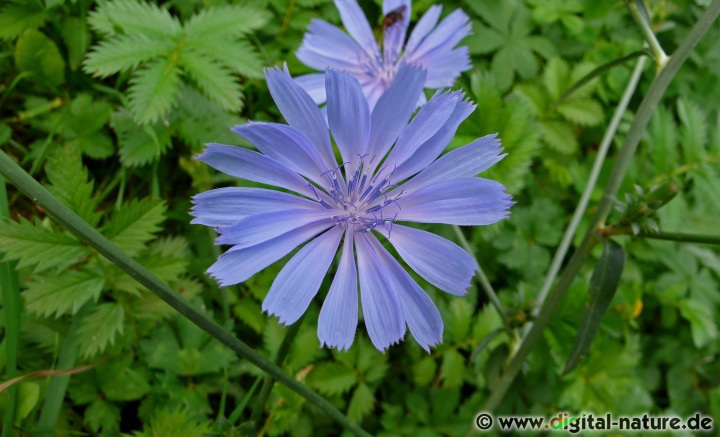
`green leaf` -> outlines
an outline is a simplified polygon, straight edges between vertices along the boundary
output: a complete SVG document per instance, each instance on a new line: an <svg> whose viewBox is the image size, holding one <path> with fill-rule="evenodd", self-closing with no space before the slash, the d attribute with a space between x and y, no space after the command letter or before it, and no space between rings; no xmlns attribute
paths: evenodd
<svg viewBox="0 0 720 437"><path fill-rule="evenodd" d="M177 127L177 134L196 151L210 139L216 142L224 144L235 144L238 138L229 128L241 124L244 120L223 110L216 104L203 95L200 91L188 86L184 86L179 99L179 105L176 112L178 119L183 120Z"/></svg>
<svg viewBox="0 0 720 437"><path fill-rule="evenodd" d="M435 378L437 370L437 363L433 357L424 357L423 359L417 362L413 366L413 372L415 384L419 386L425 386L430 384Z"/></svg>
<svg viewBox="0 0 720 437"><path fill-rule="evenodd" d="M72 71L76 71L80 66L88 48L91 37L85 21L77 17L70 16L65 18L62 22L61 31L65 44L68 50L68 60L69 66Z"/></svg>
<svg viewBox="0 0 720 437"><path fill-rule="evenodd" d="M482 55L496 51L504 45L504 36L494 29L487 27L481 22L473 20L473 32L466 40L471 55Z"/></svg>
<svg viewBox="0 0 720 437"><path fill-rule="evenodd" d="M150 247L138 255L137 259L142 265L162 280L171 284L185 272L190 259L190 253L187 241L181 237L166 237L153 242ZM116 285L117 288L130 293L139 294L144 287L132 278L117 269L118 278Z"/></svg>
<svg viewBox="0 0 720 437"><path fill-rule="evenodd" d="M119 304L114 302L100 304L94 307L88 314L84 316L78 330L78 334L81 353L84 358L90 358L104 352L107 347L114 344L116 335L122 335L123 331L124 313L123 307Z"/></svg>
<svg viewBox="0 0 720 437"><path fill-rule="evenodd" d="M143 426L143 431L134 433L135 437L185 436L200 436L210 434L213 428L206 422L200 422L196 419L191 418L188 413L178 410L169 411L165 409L159 409L153 415L151 421Z"/></svg>
<svg viewBox="0 0 720 437"><path fill-rule="evenodd" d="M359 422L364 416L371 412L375 403L375 397L373 393L365 383L361 383L354 391L349 404L347 414L349 419L355 422Z"/></svg>
<svg viewBox="0 0 720 437"><path fill-rule="evenodd" d="M171 145L171 141L172 127L159 123L151 125L141 126L135 123L131 114L127 109L122 108L113 114L111 124L118 137L120 158L123 165L130 167L143 165L153 161L160 157Z"/></svg>
<svg viewBox="0 0 720 437"><path fill-rule="evenodd" d="M174 58L161 58L142 68L132 76L128 93L129 97L129 108L136 121L141 124L152 123L165 116L176 103L180 88L180 69L176 64Z"/></svg>
<svg viewBox="0 0 720 437"><path fill-rule="evenodd" d="M690 322L693 343L697 348L701 348L710 343L714 342L718 337L718 330L714 316L713 307L701 301L688 299L680 302L679 307L681 315Z"/></svg>
<svg viewBox="0 0 720 437"><path fill-rule="evenodd" d="M9 221L0 223L0 246L5 253L3 261L18 260L17 268L34 267L34 273L39 273L51 269L62 270L76 263L84 257L90 254L89 250L76 239L55 229L44 226L39 223L34 224L19 216L19 222Z"/></svg>
<svg viewBox="0 0 720 437"><path fill-rule="evenodd" d="M68 146L58 148L48 161L45 167L46 174L51 184L49 191L85 220L92 226L97 226L101 215L97 210L98 202L94 195L93 188L93 182L89 179L87 170L83 165L80 152L77 148Z"/></svg>
<svg viewBox="0 0 720 437"><path fill-rule="evenodd" d="M270 17L267 11L246 5L229 5L225 6L208 8L202 10L191 18L186 24L184 28L189 40L199 40L206 37L219 36L236 36L249 33L254 30L262 28L266 24Z"/></svg>
<svg viewBox="0 0 720 437"><path fill-rule="evenodd" d="M199 40L191 40L186 44L193 49L198 51L211 58L231 71L236 72L248 78L259 79L263 77L262 69L266 65L257 52L254 46L245 41L239 41L230 39L226 36L222 35L212 35Z"/></svg>
<svg viewBox="0 0 720 437"><path fill-rule="evenodd" d="M134 358L132 354L122 354L124 355L114 357L97 368L97 379L99 384L105 398L115 401L132 401L140 399L150 391L151 387L147 380L146 376L138 370L134 370L133 365Z"/></svg>
<svg viewBox="0 0 720 437"><path fill-rule="evenodd" d="M105 35L124 34L131 35L144 34L150 36L171 38L178 35L182 30L179 21L175 18L165 9L153 4L135 0L116 0L102 3L98 9L89 15L89 24L97 31Z"/></svg>
<svg viewBox="0 0 720 437"><path fill-rule="evenodd" d="M677 125L671 112L664 107L660 106L654 112L648 128L648 144L652 151L651 156L654 163L655 173L668 173L674 170L679 160L677 146L678 142Z"/></svg>
<svg viewBox="0 0 720 437"><path fill-rule="evenodd" d="M186 48L182 51L181 60L184 70L189 74L206 96L218 104L225 110L239 111L242 106L242 91L240 85L236 80L233 74L226 68L208 56L190 48Z"/></svg>
<svg viewBox="0 0 720 437"><path fill-rule="evenodd" d="M563 373L567 373L574 369L580 360L586 355L599 328L603 317L616 293L620 280L625 262L625 252L622 246L610 239L604 239L603 244L603 252L599 262L592 275L590 285L591 301L583 316L574 345L567 362Z"/></svg>
<svg viewBox="0 0 720 437"><path fill-rule="evenodd" d="M705 149L708 139L708 128L706 114L695 102L683 99L679 99L677 103L678 111L678 115L682 123L681 138L680 144L682 145L684 155L687 162L697 162L702 160L707 154Z"/></svg>
<svg viewBox="0 0 720 437"><path fill-rule="evenodd" d="M443 356L440 372L441 379L443 380L443 387L448 388L457 388L461 386L464 380L465 368L465 359L457 350L453 349L447 351Z"/></svg>
<svg viewBox="0 0 720 437"><path fill-rule="evenodd" d="M23 381L18 386L18 403L16 413L16 421L21 421L27 417L36 407L40 396L40 385L35 382Z"/></svg>
<svg viewBox="0 0 720 437"><path fill-rule="evenodd" d="M31 73L37 77L46 80L50 85L57 86L64 82L64 73L65 63L55 43L41 32L33 29L29 29L24 32L17 41L15 48L15 61L20 71Z"/></svg>
<svg viewBox="0 0 720 437"><path fill-rule="evenodd" d="M123 71L134 69L141 63L163 56L167 56L177 45L173 41L164 39L152 39L142 34L120 35L104 41L94 46L92 51L87 56L84 63L84 71L96 77L105 77Z"/></svg>
<svg viewBox="0 0 720 437"><path fill-rule="evenodd" d="M84 417L84 421L90 428L93 432L97 433L102 429L104 432L109 433L117 432L119 429L121 416L120 413L120 409L114 404L101 399L95 399L85 410Z"/></svg>
<svg viewBox="0 0 720 437"><path fill-rule="evenodd" d="M540 122L540 127L546 144L553 149L558 152L568 155L574 154L577 150L578 146L578 142L571 126L566 122L554 120L545 120Z"/></svg>
<svg viewBox="0 0 720 437"><path fill-rule="evenodd" d="M8 4L0 12L0 39L7 39L14 38L18 36L28 29L37 29L43 25L47 17L47 12L39 2L31 1L21 1L23 0Z"/></svg>
<svg viewBox="0 0 720 437"><path fill-rule="evenodd" d="M327 395L338 395L347 392L358 382L357 378L351 369L340 363L336 362L323 362L314 367L314 368L308 376L308 380L311 385L315 387L318 391Z"/></svg>
<svg viewBox="0 0 720 437"><path fill-rule="evenodd" d="M141 200L133 199L118 212L114 214L107 228L107 237L122 250L132 256L144 249L146 242L154 238L154 234L161 230L161 224L165 218L166 205L164 201L158 201L147 198Z"/></svg>
<svg viewBox="0 0 720 437"><path fill-rule="evenodd" d="M557 109L559 113L572 122L582 125L589 126L594 126L600 124L604 119L604 114L602 106L597 102L588 98L576 98L564 101Z"/></svg>
<svg viewBox="0 0 720 437"><path fill-rule="evenodd" d="M543 73L543 82L553 101L557 101L565 90L571 85L567 83L569 79L569 68L567 63L559 57L556 57L549 60Z"/></svg>
<svg viewBox="0 0 720 437"><path fill-rule="evenodd" d="M27 285L27 289L23 294L28 312L45 317L53 315L57 318L65 314L74 314L87 302L91 300L96 302L105 284L104 278L93 272L84 270L80 271L66 271L57 276L44 278L35 276Z"/></svg>

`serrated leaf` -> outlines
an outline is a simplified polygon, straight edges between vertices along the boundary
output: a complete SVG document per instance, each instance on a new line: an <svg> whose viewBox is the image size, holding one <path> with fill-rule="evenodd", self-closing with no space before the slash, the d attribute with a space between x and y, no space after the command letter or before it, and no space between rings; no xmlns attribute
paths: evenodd
<svg viewBox="0 0 720 437"><path fill-rule="evenodd" d="M434 357L429 356L424 358L413 365L413 372L415 384L419 386L425 386L429 384L434 380L437 369L437 364Z"/></svg>
<svg viewBox="0 0 720 437"><path fill-rule="evenodd" d="M604 119L604 114L602 106L597 102L588 98L577 98L567 100L557 107L559 113L572 122L586 126L594 126L600 124Z"/></svg>
<svg viewBox="0 0 720 437"><path fill-rule="evenodd" d="M62 233L58 230L46 227L39 224L34 224L19 216L19 222L10 221L4 222L0 221L0 246L5 254L3 261L14 260L18 261L18 268L34 267L33 272L38 273L51 269L62 270L76 263L91 252L74 237Z"/></svg>
<svg viewBox="0 0 720 437"><path fill-rule="evenodd" d="M691 332L694 345L699 349L714 341L718 338L718 329L715 320L713 307L703 302L696 300L687 299L682 301L678 305L682 316L690 322Z"/></svg>
<svg viewBox="0 0 720 437"><path fill-rule="evenodd" d="M125 355L117 356L97 368L97 379L100 384L100 387L105 398L114 401L132 401L140 399L152 389L146 378L142 373L133 369L133 354L123 354Z"/></svg>
<svg viewBox="0 0 720 437"><path fill-rule="evenodd" d="M358 422L373 409L375 402L375 397L373 393L367 385L361 382L354 391L350 401L347 414L349 419L355 422Z"/></svg>
<svg viewBox="0 0 720 437"><path fill-rule="evenodd" d="M242 93L240 85L236 80L233 74L225 67L208 56L196 50L188 48L182 51L181 60L184 69L208 98L220 105L222 109L237 111L241 109L242 105Z"/></svg>
<svg viewBox="0 0 720 437"><path fill-rule="evenodd" d="M546 66L543 75L543 82L552 100L557 101L565 90L571 85L567 83L569 79L569 68L567 63L560 58L556 57L551 59Z"/></svg>
<svg viewBox="0 0 720 437"><path fill-rule="evenodd" d="M245 5L228 5L224 6L203 9L197 14L191 17L184 27L186 33L190 40L198 40L210 36L220 36L225 35L232 36L236 36L249 33L264 26L270 17L266 11L253 7Z"/></svg>
<svg viewBox="0 0 720 437"><path fill-rule="evenodd" d="M137 257L138 261L147 269L162 280L171 284L186 271L190 258L190 253L187 241L181 237L165 237L153 242L150 247L142 251ZM120 276L116 283L117 288L130 293L139 294L144 287L130 276L118 270L117 272Z"/></svg>
<svg viewBox="0 0 720 437"><path fill-rule="evenodd" d="M55 86L59 85L64 82L64 73L65 63L55 43L49 38L37 30L29 29L22 33L16 44L15 49L14 58L19 70L30 73L41 79L42 79Z"/></svg>
<svg viewBox="0 0 720 437"><path fill-rule="evenodd" d="M19 1L7 5L0 12L0 39L8 39L17 37L26 30L31 29L37 29L43 25L47 17L47 12L39 2L27 1Z"/></svg>
<svg viewBox="0 0 720 437"><path fill-rule="evenodd" d="M159 123L144 126L140 126L135 123L130 112L126 109L122 108L113 114L111 124L116 133L118 138L120 159L123 165L130 167L144 165L157 159L171 146L171 141L172 127Z"/></svg>
<svg viewBox="0 0 720 437"><path fill-rule="evenodd" d="M168 37L178 36L182 29L180 23L176 18L172 17L168 10L160 7L155 4L134 0L116 0L100 4L99 8L89 15L89 24L97 31L106 35L123 34L131 35L144 34L149 36Z"/></svg>
<svg viewBox="0 0 720 437"><path fill-rule="evenodd" d="M315 366L308 376L308 382L320 392L327 395L338 395L348 391L358 382L357 378L351 369L340 363L336 362L323 362Z"/></svg>
<svg viewBox="0 0 720 437"><path fill-rule="evenodd" d="M27 284L28 288L23 294L28 312L47 317L54 315L56 318L66 314L74 314L87 302L91 300L97 300L105 284L104 278L92 272L83 270L84 271L66 271L57 276L44 278L36 277Z"/></svg>
<svg viewBox="0 0 720 437"><path fill-rule="evenodd" d="M472 20L473 33L465 40L469 49L470 54L477 55L482 55L493 52L502 47L505 42L504 36L502 35L496 30L486 26L481 22Z"/></svg>
<svg viewBox="0 0 720 437"><path fill-rule="evenodd" d="M84 358L89 358L104 352L107 347L114 344L116 335L123 333L124 312L123 307L119 304L114 302L100 304L96 306L86 315L82 319L78 331L78 342L80 346L81 353Z"/></svg>
<svg viewBox="0 0 720 437"><path fill-rule="evenodd" d="M131 35L119 35L95 45L85 60L83 68L85 72L96 77L105 77L123 71L134 69L141 63L163 56L167 56L177 45L173 41L165 39L154 39L142 34L135 34Z"/></svg>
<svg viewBox="0 0 720 437"><path fill-rule="evenodd" d="M198 90L185 85L180 95L178 108L176 112L178 118L184 121L177 126L177 134L196 151L211 138L215 141L224 144L232 144L237 142L238 136L233 133L230 128L241 124L244 120L221 109L218 105L211 101Z"/></svg>
<svg viewBox="0 0 720 437"><path fill-rule="evenodd" d="M83 165L80 152L76 147L59 147L48 161L45 167L46 174L51 184L47 189L92 226L97 226L101 215L96 209L98 203L93 191L93 182L89 179L87 170Z"/></svg>
<svg viewBox="0 0 720 437"><path fill-rule="evenodd" d="M654 168L656 173L669 173L675 168L678 162L678 153L677 146L678 142L677 125L671 112L664 107L660 106L654 112L648 128L649 144L651 152L651 157L654 163Z"/></svg>
<svg viewBox="0 0 720 437"><path fill-rule="evenodd" d="M461 354L456 350L448 350L443 356L440 373L441 378L443 381L443 387L448 388L457 388L461 386L464 380L465 368L465 360Z"/></svg>
<svg viewBox="0 0 720 437"><path fill-rule="evenodd" d="M616 293L625 263L625 253L624 248L613 240L605 239L603 243L603 251L600 260L591 277L590 285L591 301L584 314L580 324L573 348L565 367L563 373L567 373L574 369L581 358L586 355L599 328L603 317Z"/></svg>
<svg viewBox="0 0 720 437"><path fill-rule="evenodd" d="M258 79L263 77L262 69L265 65L254 46L247 42L229 39L227 36L219 35L212 35L199 40L190 40L186 44L193 49L199 51L205 55L220 63L228 69L249 78Z"/></svg>
<svg viewBox="0 0 720 437"><path fill-rule="evenodd" d="M160 225L165 219L166 205L164 201L158 201L146 198L141 200L133 199L118 212L114 214L108 226L106 235L112 242L129 255L134 256L144 248L146 242L154 238L154 234L162 230Z"/></svg>
<svg viewBox="0 0 720 437"><path fill-rule="evenodd" d="M683 99L679 99L677 104L678 114L682 124L681 135L681 143L686 162L696 162L701 161L706 155L706 148L708 137L707 120L706 115L702 109L694 102Z"/></svg>
<svg viewBox="0 0 720 437"><path fill-rule="evenodd" d="M128 93L129 99L129 108L135 120L141 124L153 123L168 113L172 107L176 105L180 89L180 69L175 62L175 58L162 58L145 66L134 74L130 80L130 85Z"/></svg>
<svg viewBox="0 0 720 437"><path fill-rule="evenodd" d="M95 399L85 410L84 417L84 421L90 428L94 432L98 433L101 429L105 432L111 433L119 430L120 420L120 409L114 404L101 399Z"/></svg>
<svg viewBox="0 0 720 437"><path fill-rule="evenodd" d="M540 127L544 138L544 142L550 147L558 152L568 155L575 153L578 147L578 143L573 130L571 126L565 122L553 120L545 120L540 122Z"/></svg>

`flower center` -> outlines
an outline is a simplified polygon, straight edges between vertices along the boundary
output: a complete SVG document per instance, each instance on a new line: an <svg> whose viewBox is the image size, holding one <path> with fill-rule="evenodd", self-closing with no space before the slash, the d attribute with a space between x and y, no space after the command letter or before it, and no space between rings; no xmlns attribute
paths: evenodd
<svg viewBox="0 0 720 437"><path fill-rule="evenodd" d="M316 192L314 187L309 185L319 203L331 212L330 218L340 227L351 229L357 232L366 233L380 226L385 228L389 232L401 208L397 201L402 195L404 191L389 197L386 193L395 186L391 184L391 178L395 171L395 166L384 165L376 174L372 174L375 167L372 164L374 158L366 162L367 155L360 157L356 170L349 179L347 185L341 184L342 174L338 177L341 166L334 170L330 170L325 173L331 188L328 193L331 202L326 201Z"/></svg>

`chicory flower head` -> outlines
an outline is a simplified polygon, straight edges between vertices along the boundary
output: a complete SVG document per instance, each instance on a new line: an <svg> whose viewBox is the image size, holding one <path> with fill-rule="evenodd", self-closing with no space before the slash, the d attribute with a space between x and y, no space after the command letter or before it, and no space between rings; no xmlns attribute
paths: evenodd
<svg viewBox="0 0 720 437"><path fill-rule="evenodd" d="M471 27L468 16L459 9L451 13L438 24L442 6L438 5L431 6L414 28L406 42L406 36L411 13L411 0L383 0L384 19L382 24L384 36L382 49L376 40L368 20L355 0L334 0L348 34L333 25L318 19L313 19L295 56L307 66L320 70L331 68L345 71L358 79L372 109L396 76L402 63L414 64L423 68L428 72L423 87L433 89L450 87L461 72L470 69L471 65L467 46L455 47L458 43L470 33ZM326 101L324 73L301 75L295 79L313 98L318 104ZM424 93L420 98L420 104L424 103Z"/></svg>
<svg viewBox="0 0 720 437"><path fill-rule="evenodd" d="M233 246L207 270L222 286L243 282L309 240L278 273L262 305L263 311L278 317L281 323L292 324L302 316L317 293L341 245L340 262L319 316L318 334L321 344L347 350L353 341L358 321L358 284L365 324L373 344L381 351L404 338L407 324L416 341L426 350L442 341L443 324L438 310L429 297L381 243L377 236L384 237L415 272L438 288L455 295L464 295L474 272L474 260L456 244L424 230L397 224L401 222L444 223L462 225L487 225L507 217L512 201L499 182L473 177L502 159L500 144L493 134L438 157L453 137L459 124L475 109L461 92L439 92L410 120L427 79L425 71L403 63L392 83L372 111L358 80L347 74L329 69L325 74L328 122L311 98L283 69L266 69L266 78L272 97L289 124L250 122L232 129L260 151L211 143L197 159L228 175L285 189L293 194L264 188L234 187L218 188L194 196L193 223L215 227L220 235L216 243ZM343 162L336 162L328 126Z"/></svg>

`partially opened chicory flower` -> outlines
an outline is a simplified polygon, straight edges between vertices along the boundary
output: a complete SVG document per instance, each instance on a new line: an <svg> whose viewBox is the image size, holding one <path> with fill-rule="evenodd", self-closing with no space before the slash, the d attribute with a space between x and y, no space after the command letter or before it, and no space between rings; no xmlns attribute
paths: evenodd
<svg viewBox="0 0 720 437"><path fill-rule="evenodd" d="M278 317L281 323L292 324L302 316L317 293L341 245L339 264L319 316L318 336L322 344L340 349L351 347L358 322L358 286L365 324L373 344L381 351L404 338L407 325L417 342L426 350L442 341L443 324L438 310L426 293L379 241L378 235L388 240L409 267L434 286L454 295L464 295L474 272L474 260L457 245L430 232L398 224L402 222L447 223L461 225L487 225L507 217L512 201L499 182L473 177L503 158L496 136L486 136L437 159L453 137L458 126L475 108L460 92L439 92L410 120L426 80L426 72L403 63L394 81L372 111L357 79L345 73L329 70L325 73L328 123L309 95L282 69L266 69L267 83L276 103L289 124L253 122L232 129L260 151L211 143L197 159L231 176L285 189L291 193L263 188L235 187L218 188L195 196L192 222L215 227L220 235L216 243L233 246L207 271L223 286L243 282L309 240L278 273L262 305L263 311ZM343 162L337 163L327 124Z"/></svg>
<svg viewBox="0 0 720 437"><path fill-rule="evenodd" d="M356 0L335 0L343 24L349 35L333 25L318 19L313 19L296 54L299 60L308 66L323 71L327 68L334 68L348 72L359 81L371 109L396 77L400 66L404 62L420 66L427 71L424 87L432 89L451 87L460 73L469 69L471 65L467 46L456 47L458 43L470 33L471 27L468 16L459 9L451 13L438 24L442 6L434 5L424 14L406 40L411 12L411 0L383 0L384 18L382 24L384 37L382 47L378 44L368 21ZM318 104L326 101L324 73L302 75L296 79ZM424 93L420 98L420 103L424 103Z"/></svg>

